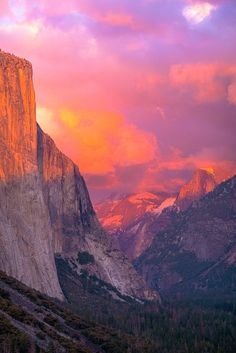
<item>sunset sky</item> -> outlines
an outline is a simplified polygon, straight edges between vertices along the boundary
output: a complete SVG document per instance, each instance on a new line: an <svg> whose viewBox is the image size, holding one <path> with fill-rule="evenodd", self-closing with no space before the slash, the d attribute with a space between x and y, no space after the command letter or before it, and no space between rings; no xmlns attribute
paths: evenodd
<svg viewBox="0 0 236 353"><path fill-rule="evenodd" d="M218 181L231 176L236 170L236 0L196 1L190 0L10 0L0 0L0 48L32 61L37 101L37 119L42 127L55 141L60 149L77 163L87 182L93 200L97 201L115 192L119 193L162 190L173 192L190 176L195 168L214 168Z"/></svg>

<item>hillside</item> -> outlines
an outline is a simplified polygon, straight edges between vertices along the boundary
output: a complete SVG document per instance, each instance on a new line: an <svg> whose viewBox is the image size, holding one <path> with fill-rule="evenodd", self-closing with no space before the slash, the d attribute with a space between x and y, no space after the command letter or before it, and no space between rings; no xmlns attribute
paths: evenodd
<svg viewBox="0 0 236 353"><path fill-rule="evenodd" d="M208 353L234 353L236 348L236 301L213 300L201 302L196 300L180 302L176 301L172 303L164 302L161 307L153 303L142 305L111 300L103 302L99 295L95 306L93 295L81 298L81 305L71 303L66 305L58 301L54 301L36 291L31 289L0 272L0 353L121 353L200 353L204 351ZM86 299L87 307L83 305ZM88 318L93 316L93 320Z"/></svg>
<svg viewBox="0 0 236 353"><path fill-rule="evenodd" d="M153 288L170 292L178 289L180 293L194 290L198 290L203 293L211 289L215 294L223 292L229 292L233 295L236 289L236 175L234 177L222 183L212 191L198 201L195 201L187 210L176 215L168 229L158 234L153 243L142 255L136 262L136 267L139 271Z"/></svg>

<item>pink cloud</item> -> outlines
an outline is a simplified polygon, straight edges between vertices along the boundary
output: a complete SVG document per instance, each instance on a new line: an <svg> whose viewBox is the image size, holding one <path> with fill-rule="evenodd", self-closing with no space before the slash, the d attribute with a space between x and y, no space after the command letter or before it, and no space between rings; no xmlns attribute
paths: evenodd
<svg viewBox="0 0 236 353"><path fill-rule="evenodd" d="M182 10L185 5L196 2L182 1L150 1L70 0L66 2L40 0L36 2L20 1L22 9L9 10L7 1L1 1L0 30L2 49L27 58L33 63L37 103L39 107L40 121L64 151L78 162L94 189L117 190L148 187L174 189L186 178L186 172L198 166L225 163L227 171L230 163L235 163L235 136L236 76L235 49L232 44L235 40L234 2L217 1L218 8L210 20L199 26L189 26L182 15ZM87 120L98 133L97 158L93 160L92 147L96 140L83 125L82 131L89 135L88 144L84 143L78 127L82 112L86 112ZM68 111L76 115L76 132L62 120L61 111ZM175 146L175 151L182 151L174 153L170 146ZM111 139L118 131L117 139ZM111 157L107 151L112 151ZM211 4L217 3L209 0Z"/></svg>
<svg viewBox="0 0 236 353"><path fill-rule="evenodd" d="M236 65L230 64L204 63L199 63L195 64L186 64L172 65L170 72L170 80L172 84L183 88L184 91L189 90L189 86L194 88L194 96L197 101L202 102L212 102L223 99L228 99L232 103L234 103L234 84L236 77Z"/></svg>
<svg viewBox="0 0 236 353"><path fill-rule="evenodd" d="M214 170L215 176L217 181L220 182L231 177L232 175L236 174L236 163L230 160L219 159L215 151L210 149L202 150L199 154L184 156L183 152L178 148L172 147L168 156L164 160L161 156L157 161L150 163L136 189L140 191L151 190L156 191L175 192L185 183L195 170L199 168L201 169Z"/></svg>
<svg viewBox="0 0 236 353"><path fill-rule="evenodd" d="M127 26L129 27L134 28L136 27L135 22L133 18L130 14L126 13L121 13L123 12L118 13L114 12L108 12L104 15L100 15L95 16L96 19L103 22L113 26Z"/></svg>
<svg viewBox="0 0 236 353"><path fill-rule="evenodd" d="M236 76L235 74L235 78L232 82L228 87L228 101L233 104L236 105Z"/></svg>
<svg viewBox="0 0 236 353"><path fill-rule="evenodd" d="M5 16L6 14L9 10L8 1L6 0L2 0L0 3L0 10L2 14L3 12Z"/></svg>
<svg viewBox="0 0 236 353"><path fill-rule="evenodd" d="M29 16L34 14L35 16L39 11L45 16L50 16L61 15L76 11L76 10L78 6L78 1L76 0L71 0L64 2L65 1L49 0L51 1L45 0L37 0L37 4L36 10L33 10L34 6L31 6L31 4L28 4L27 8Z"/></svg>

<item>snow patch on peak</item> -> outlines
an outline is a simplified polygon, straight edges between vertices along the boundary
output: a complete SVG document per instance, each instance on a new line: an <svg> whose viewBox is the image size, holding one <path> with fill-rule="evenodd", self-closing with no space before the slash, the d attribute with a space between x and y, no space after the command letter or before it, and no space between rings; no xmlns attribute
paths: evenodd
<svg viewBox="0 0 236 353"><path fill-rule="evenodd" d="M158 201L159 199L160 198L156 195L148 192L142 192L144 193L139 193L131 196L128 198L129 202L135 204L139 204L143 202L149 202Z"/></svg>
<svg viewBox="0 0 236 353"><path fill-rule="evenodd" d="M100 220L102 221L102 225L105 227L115 226L117 227L121 225L123 218L123 216L121 215L116 215L106 218L102 219L104 220Z"/></svg>
<svg viewBox="0 0 236 353"><path fill-rule="evenodd" d="M176 200L176 197L172 197L165 199L158 208L152 210L153 213L157 214L161 214L163 210L169 207L173 206Z"/></svg>

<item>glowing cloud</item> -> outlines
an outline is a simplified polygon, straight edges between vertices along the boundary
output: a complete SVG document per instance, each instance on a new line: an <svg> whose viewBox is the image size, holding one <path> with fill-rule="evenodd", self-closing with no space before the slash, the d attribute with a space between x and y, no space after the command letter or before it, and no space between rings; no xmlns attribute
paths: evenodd
<svg viewBox="0 0 236 353"><path fill-rule="evenodd" d="M40 30L40 23L36 21L31 22L27 23L15 23L15 22L8 19L7 19L3 21L0 20L0 30L4 31L4 32L9 34L17 32L17 31L23 33L23 34L31 36L33 38L37 36Z"/></svg>
<svg viewBox="0 0 236 353"><path fill-rule="evenodd" d="M46 133L52 137L63 152L70 156L79 166L94 198L103 198L111 192L125 193L135 191L159 190L176 191L195 168L213 166L218 176L220 168L224 179L236 170L236 141L235 137L236 121L236 46L232 45L236 39L235 20L236 0L139 0L135 1L87 0L70 0L66 1L50 0L0 0L0 49L31 60L34 70L34 83L36 92L38 121ZM171 147L176 148L177 153L171 152Z"/></svg>
<svg viewBox="0 0 236 353"><path fill-rule="evenodd" d="M198 24L202 22L208 17L209 17L214 9L215 11L217 7L207 2L203 2L205 3L197 3L190 5L186 6L183 10L183 15L186 19L188 21L193 24Z"/></svg>
<svg viewBox="0 0 236 353"><path fill-rule="evenodd" d="M234 64L220 65L216 63L194 63L196 64L176 65L172 65L170 71L170 82L173 84L183 88L183 92L189 91L190 93L189 86L191 86L194 88L193 93L194 97L197 102L212 102L226 99L232 104L236 105L236 67Z"/></svg>
<svg viewBox="0 0 236 353"><path fill-rule="evenodd" d="M101 111L83 110L73 111L66 109L61 110L56 118L50 110L44 107L37 108L37 119L40 124L55 140L59 147L75 161L79 164L82 173L99 174L113 173L116 167L126 167L134 165L145 164L155 159L158 151L157 141L154 134L145 132L139 129L134 125L126 122L123 116L112 112Z"/></svg>

